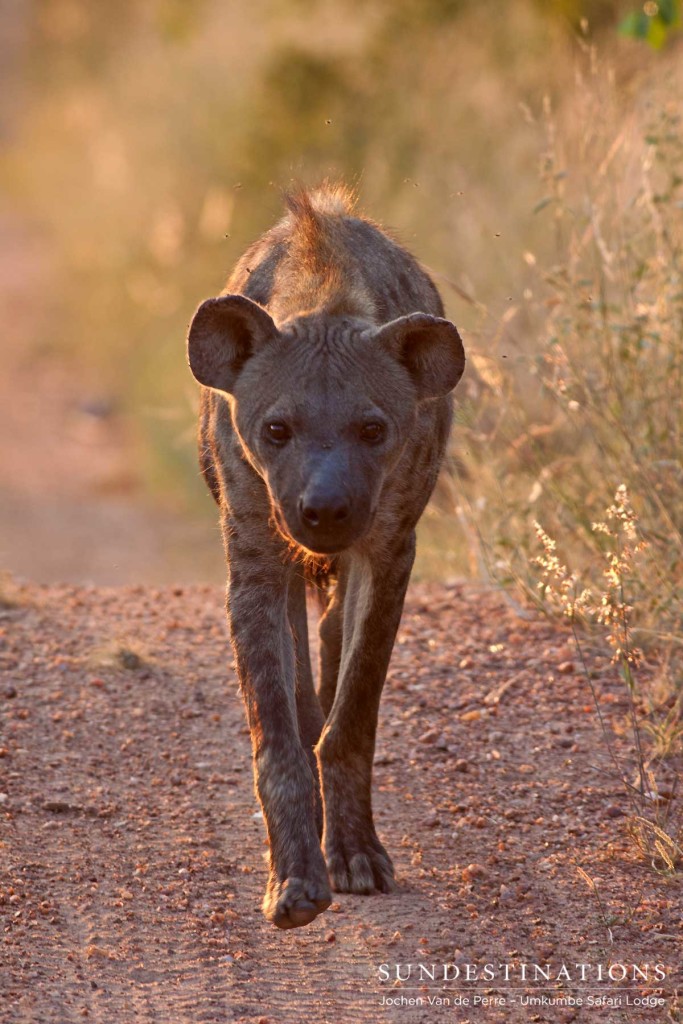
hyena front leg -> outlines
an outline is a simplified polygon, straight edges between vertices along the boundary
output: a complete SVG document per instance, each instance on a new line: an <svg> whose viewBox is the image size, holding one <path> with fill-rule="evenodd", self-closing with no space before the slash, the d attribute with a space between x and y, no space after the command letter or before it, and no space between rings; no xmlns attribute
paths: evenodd
<svg viewBox="0 0 683 1024"><path fill-rule="evenodd" d="M270 850L270 873L263 905L264 916L280 928L304 926L330 905L330 891L316 823L315 807L316 783L300 738L296 702L296 670L294 644L288 617L288 571L275 559L267 559L267 553L250 543L241 544L235 532L225 532L230 573L227 607L232 639L251 736L256 788L263 810Z"/></svg>
<svg viewBox="0 0 683 1024"><path fill-rule="evenodd" d="M377 836L373 822L371 796L372 769L379 702L400 618L415 551L414 532L398 541L390 557L385 553L381 562L355 555L350 556L342 570L346 572L342 653L336 694L318 746L324 805L323 847L333 890L359 893L388 892L395 888L392 862Z"/></svg>

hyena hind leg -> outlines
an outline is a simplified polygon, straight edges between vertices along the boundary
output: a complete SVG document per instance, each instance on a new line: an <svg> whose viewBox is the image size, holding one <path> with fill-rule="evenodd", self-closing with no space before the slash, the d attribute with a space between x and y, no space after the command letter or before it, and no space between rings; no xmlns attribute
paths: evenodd
<svg viewBox="0 0 683 1024"><path fill-rule="evenodd" d="M298 727L301 743L306 753L316 783L316 824L319 836L322 835L323 817L318 765L314 749L319 740L324 722L324 717L315 689L310 658L306 600L305 580L301 574L295 571L290 579L288 595L288 616L294 644L296 664L296 703Z"/></svg>
<svg viewBox="0 0 683 1024"><path fill-rule="evenodd" d="M339 581L322 617L319 626L320 648L319 668L320 676L318 695L323 714L327 719L333 704L338 684L343 638L343 584Z"/></svg>

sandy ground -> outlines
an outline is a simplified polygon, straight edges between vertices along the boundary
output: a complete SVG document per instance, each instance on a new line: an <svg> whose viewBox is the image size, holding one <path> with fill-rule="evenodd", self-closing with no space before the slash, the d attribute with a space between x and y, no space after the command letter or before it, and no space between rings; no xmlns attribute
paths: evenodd
<svg viewBox="0 0 683 1024"><path fill-rule="evenodd" d="M641 860L624 827L631 809L626 790L615 778L589 689L566 633L543 621L523 621L496 596L470 587L415 586L411 589L383 700L375 772L375 811L379 834L395 861L400 888L392 896L337 896L332 908L306 928L283 933L264 922L259 908L266 877L263 823L253 794L248 737L225 632L221 590L213 587L108 589L9 585L0 614L0 1016L3 1024L64 1024L89 1018L103 1024L224 1022L344 1024L356 1021L679 1021L683 938L681 880L668 880ZM589 664L614 749L626 756L624 691L609 662L591 656ZM598 967L663 964L667 977L659 984L596 981ZM550 964L553 977L567 964L575 978L564 984L522 981L520 963ZM456 964L462 977L443 983L443 964ZM638 1004L660 991L667 1001L651 1009ZM561 999L553 1005L526 1004L527 997ZM576 978L575 964L589 964L587 981ZM482 977L486 963L496 965L496 979ZM586 1001L600 997L613 1003L591 1008ZM466 981L466 964L481 977ZM498 965L512 964L507 982Z"/></svg>
<svg viewBox="0 0 683 1024"><path fill-rule="evenodd" d="M116 585L138 579L158 584L199 579L217 581L225 576L218 529L212 518L190 517L145 494L139 475L140 455L128 420L102 397L101 385L71 371L62 359L23 357L20 350L12 350L0 376L0 568L39 582L85 582ZM193 448L193 439L187 438L188 449Z"/></svg>

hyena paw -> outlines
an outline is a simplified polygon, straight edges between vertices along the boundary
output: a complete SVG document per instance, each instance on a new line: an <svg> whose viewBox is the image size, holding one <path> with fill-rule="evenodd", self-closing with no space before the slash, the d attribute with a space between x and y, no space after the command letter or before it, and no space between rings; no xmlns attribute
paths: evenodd
<svg viewBox="0 0 683 1024"><path fill-rule="evenodd" d="M279 927L285 929L303 926L309 923L329 906L331 901L331 894L326 876L304 878L291 876L283 880L271 875L263 902L263 912L267 920Z"/></svg>
<svg viewBox="0 0 683 1024"><path fill-rule="evenodd" d="M363 843L340 839L329 841L325 844L327 867L331 885L334 891L360 894L385 893L393 892L396 888L392 862L384 847L374 835L370 841Z"/></svg>

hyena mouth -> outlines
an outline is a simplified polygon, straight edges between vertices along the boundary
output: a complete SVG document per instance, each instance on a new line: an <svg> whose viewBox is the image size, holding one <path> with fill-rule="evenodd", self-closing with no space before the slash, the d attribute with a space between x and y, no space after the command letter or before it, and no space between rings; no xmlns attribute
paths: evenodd
<svg viewBox="0 0 683 1024"><path fill-rule="evenodd" d="M316 529L309 529L304 525L299 525L295 531L288 531L294 542L314 554L321 555L335 555L349 548L363 535L364 531L348 527L342 530L321 531Z"/></svg>
<svg viewBox="0 0 683 1024"><path fill-rule="evenodd" d="M341 543L327 542L316 538L315 542L303 542L302 546L313 555L329 556L339 554L350 547L354 540Z"/></svg>
<svg viewBox="0 0 683 1024"><path fill-rule="evenodd" d="M285 542L290 549L302 550L314 556L329 556L339 554L357 542L367 531L367 523L362 530L350 523L336 529L324 530L307 527L306 523L297 521L295 525L291 525L281 507L272 501L271 510L270 525Z"/></svg>

